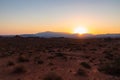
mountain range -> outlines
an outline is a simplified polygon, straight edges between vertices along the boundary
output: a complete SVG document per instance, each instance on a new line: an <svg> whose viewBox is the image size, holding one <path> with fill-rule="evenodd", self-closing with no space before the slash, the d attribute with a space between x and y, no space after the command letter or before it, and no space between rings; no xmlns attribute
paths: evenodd
<svg viewBox="0 0 120 80"><path fill-rule="evenodd" d="M80 34L82 35L78 34L73 34L62 32L57 32L45 31L47 32L42 32L34 34L22 34L18 36L25 37L41 37L45 38L58 37L71 38L107 38L105 37L114 38L120 38L120 34L101 34L97 35L89 34ZM7 35L5 36L10 37L14 36L16 35Z"/></svg>

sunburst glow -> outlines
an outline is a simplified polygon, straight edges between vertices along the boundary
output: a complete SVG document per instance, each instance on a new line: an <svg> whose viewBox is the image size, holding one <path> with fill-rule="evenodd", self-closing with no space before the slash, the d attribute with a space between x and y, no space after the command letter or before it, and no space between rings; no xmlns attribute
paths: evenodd
<svg viewBox="0 0 120 80"><path fill-rule="evenodd" d="M88 32L88 30L84 27L78 27L74 29L74 33L81 34L89 33Z"/></svg>

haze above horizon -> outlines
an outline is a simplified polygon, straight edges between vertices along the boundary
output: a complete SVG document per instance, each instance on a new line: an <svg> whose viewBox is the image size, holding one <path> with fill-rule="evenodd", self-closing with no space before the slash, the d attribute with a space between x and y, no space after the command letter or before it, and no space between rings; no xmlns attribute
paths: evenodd
<svg viewBox="0 0 120 80"><path fill-rule="evenodd" d="M12 34L30 34L40 32L51 31L56 32L81 33L99 34L114 33L120 33L120 0L0 0L0 35L5 34L5 35Z"/></svg>

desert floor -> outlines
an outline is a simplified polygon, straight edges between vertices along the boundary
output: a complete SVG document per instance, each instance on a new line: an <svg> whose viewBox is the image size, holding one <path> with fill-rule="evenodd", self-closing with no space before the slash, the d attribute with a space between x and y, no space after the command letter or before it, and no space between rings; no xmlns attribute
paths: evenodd
<svg viewBox="0 0 120 80"><path fill-rule="evenodd" d="M59 38L47 38L49 39L41 38L24 38L17 36L15 37L8 38L2 37L0 39L0 80L120 80L120 38L113 39L109 38L93 39L79 39Z"/></svg>

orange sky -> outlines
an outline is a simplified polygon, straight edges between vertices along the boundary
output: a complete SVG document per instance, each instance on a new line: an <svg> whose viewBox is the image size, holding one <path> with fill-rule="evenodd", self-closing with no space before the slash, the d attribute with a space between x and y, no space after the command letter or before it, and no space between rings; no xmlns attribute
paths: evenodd
<svg viewBox="0 0 120 80"><path fill-rule="evenodd" d="M120 33L120 15L119 17L120 11L120 0L56 0L58 1L52 0L47 1L45 0L4 0L0 0L0 34L18 34L35 33L47 31L62 32L66 32L73 33L76 28L80 26L85 27L87 30L88 28L88 33L95 34L117 33Z"/></svg>

